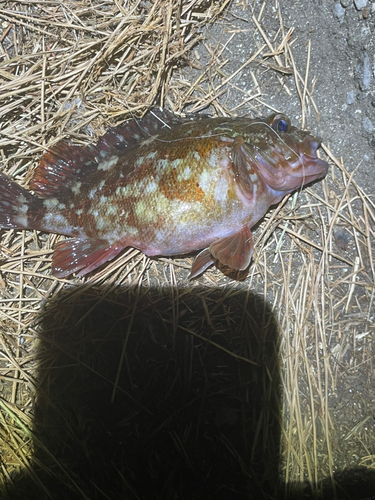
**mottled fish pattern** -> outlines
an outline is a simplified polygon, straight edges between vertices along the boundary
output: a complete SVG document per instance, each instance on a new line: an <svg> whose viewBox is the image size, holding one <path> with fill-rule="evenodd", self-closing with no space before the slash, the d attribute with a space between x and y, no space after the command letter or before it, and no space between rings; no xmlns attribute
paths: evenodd
<svg viewBox="0 0 375 500"><path fill-rule="evenodd" d="M166 110L154 109L139 120L132 120L120 126L112 128L95 144L84 147L62 142L43 155L30 184L32 193L0 173L0 227L7 229L33 229L66 235L71 238L59 242L54 249L52 268L54 276L64 277L74 273L82 276L113 258L126 247L135 247L148 256L166 256L181 255L201 250L192 266L191 277L196 276L217 260L233 269L244 270L250 263L253 247L250 228L261 219L271 205L277 203L287 194L326 175L329 166L316 155L320 142L309 133L293 127L285 115L278 114L259 119L195 116L177 117Z"/></svg>

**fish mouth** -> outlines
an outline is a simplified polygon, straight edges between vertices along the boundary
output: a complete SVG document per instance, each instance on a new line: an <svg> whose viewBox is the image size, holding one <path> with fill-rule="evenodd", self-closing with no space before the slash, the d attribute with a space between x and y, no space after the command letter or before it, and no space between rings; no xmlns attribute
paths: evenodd
<svg viewBox="0 0 375 500"><path fill-rule="evenodd" d="M313 159L318 159L317 155L317 151L320 147L323 140L319 137L316 138L310 135L308 135L303 142L302 141L299 145L298 151L300 155L304 154L304 155L312 158Z"/></svg>
<svg viewBox="0 0 375 500"><path fill-rule="evenodd" d="M317 152L320 147L322 142L322 138L315 138L309 135L305 139L299 146L298 150L301 167L301 173L305 180L304 184L307 184L319 179L325 177L328 172L329 165L326 161L322 160L317 156Z"/></svg>
<svg viewBox="0 0 375 500"><path fill-rule="evenodd" d="M317 151L322 142L320 138L315 138L308 133L304 140L296 142L295 140L285 141L288 147L288 151L284 150L282 151L276 147L271 148L271 152L267 153L258 151L256 158L256 165L261 175L271 189L282 192L286 194L322 178L328 173L328 163L317 156Z"/></svg>

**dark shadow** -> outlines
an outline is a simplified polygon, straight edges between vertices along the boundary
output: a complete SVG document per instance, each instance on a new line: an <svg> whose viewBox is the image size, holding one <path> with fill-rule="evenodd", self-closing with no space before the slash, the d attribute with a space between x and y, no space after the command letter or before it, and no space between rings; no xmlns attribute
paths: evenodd
<svg viewBox="0 0 375 500"><path fill-rule="evenodd" d="M193 289L165 288L145 291L141 288L125 289L77 289L62 293L46 304L40 315L38 329L40 333L38 392L35 404L35 454L31 469L15 479L13 488L9 489L9 499L164 499L208 499L277 498L280 431L280 383L278 353L278 327L270 308L261 298L245 290L194 287Z"/></svg>
<svg viewBox="0 0 375 500"><path fill-rule="evenodd" d="M318 499L325 500L375 500L375 470L364 467L347 469L333 474L333 479L327 478L323 480L313 487L307 482L289 484L287 499L290 500Z"/></svg>

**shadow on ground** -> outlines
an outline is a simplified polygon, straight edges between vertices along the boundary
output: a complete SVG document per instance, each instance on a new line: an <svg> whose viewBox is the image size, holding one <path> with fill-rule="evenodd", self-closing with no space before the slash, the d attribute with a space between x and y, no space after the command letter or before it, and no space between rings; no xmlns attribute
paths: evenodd
<svg viewBox="0 0 375 500"><path fill-rule="evenodd" d="M35 453L31 468L14 479L8 494L8 499L85 499L168 500L268 498L374 499L375 471L359 470L338 473L335 493L330 480L323 481L314 492L306 483L283 486L279 484L280 400L280 372L278 352L279 334L277 324L269 306L259 297L246 291L199 288L188 290L166 288L144 292L135 288L126 290L77 289L62 293L46 304L39 318L40 343L39 352L39 386L35 406Z"/></svg>
<svg viewBox="0 0 375 500"><path fill-rule="evenodd" d="M267 304L253 294L228 290L195 288L187 291L168 288L143 292L138 289L109 291L104 289L75 290L59 295L46 305L40 316L39 386L35 409L36 450L31 470L15 480L8 498L99 499L224 499L273 497L277 483L279 455L279 397L278 332L276 322ZM222 349L209 342L219 343Z"/></svg>

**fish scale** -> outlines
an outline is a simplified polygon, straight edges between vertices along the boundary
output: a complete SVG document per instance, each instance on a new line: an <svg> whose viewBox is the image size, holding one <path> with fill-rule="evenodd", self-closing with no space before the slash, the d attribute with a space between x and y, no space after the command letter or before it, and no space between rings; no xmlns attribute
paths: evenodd
<svg viewBox="0 0 375 500"><path fill-rule="evenodd" d="M151 256L163 255L168 256L181 255L201 250L192 266L191 277L197 276L216 260L234 269L247 269L253 253L253 244L250 228L260 220L271 205L277 203L287 194L325 176L328 169L327 163L318 158L316 152L321 142L309 133L293 127L285 115L275 114L267 118L211 118L203 115L178 117L165 110L154 109L139 120L132 120L110 130L94 144L84 147L62 142L43 155L30 184L33 194L0 173L0 227L7 229L32 229L58 233L72 238L58 242L54 251L52 269L54 276L63 277L75 273L81 277L113 258L126 247L132 246Z"/></svg>

